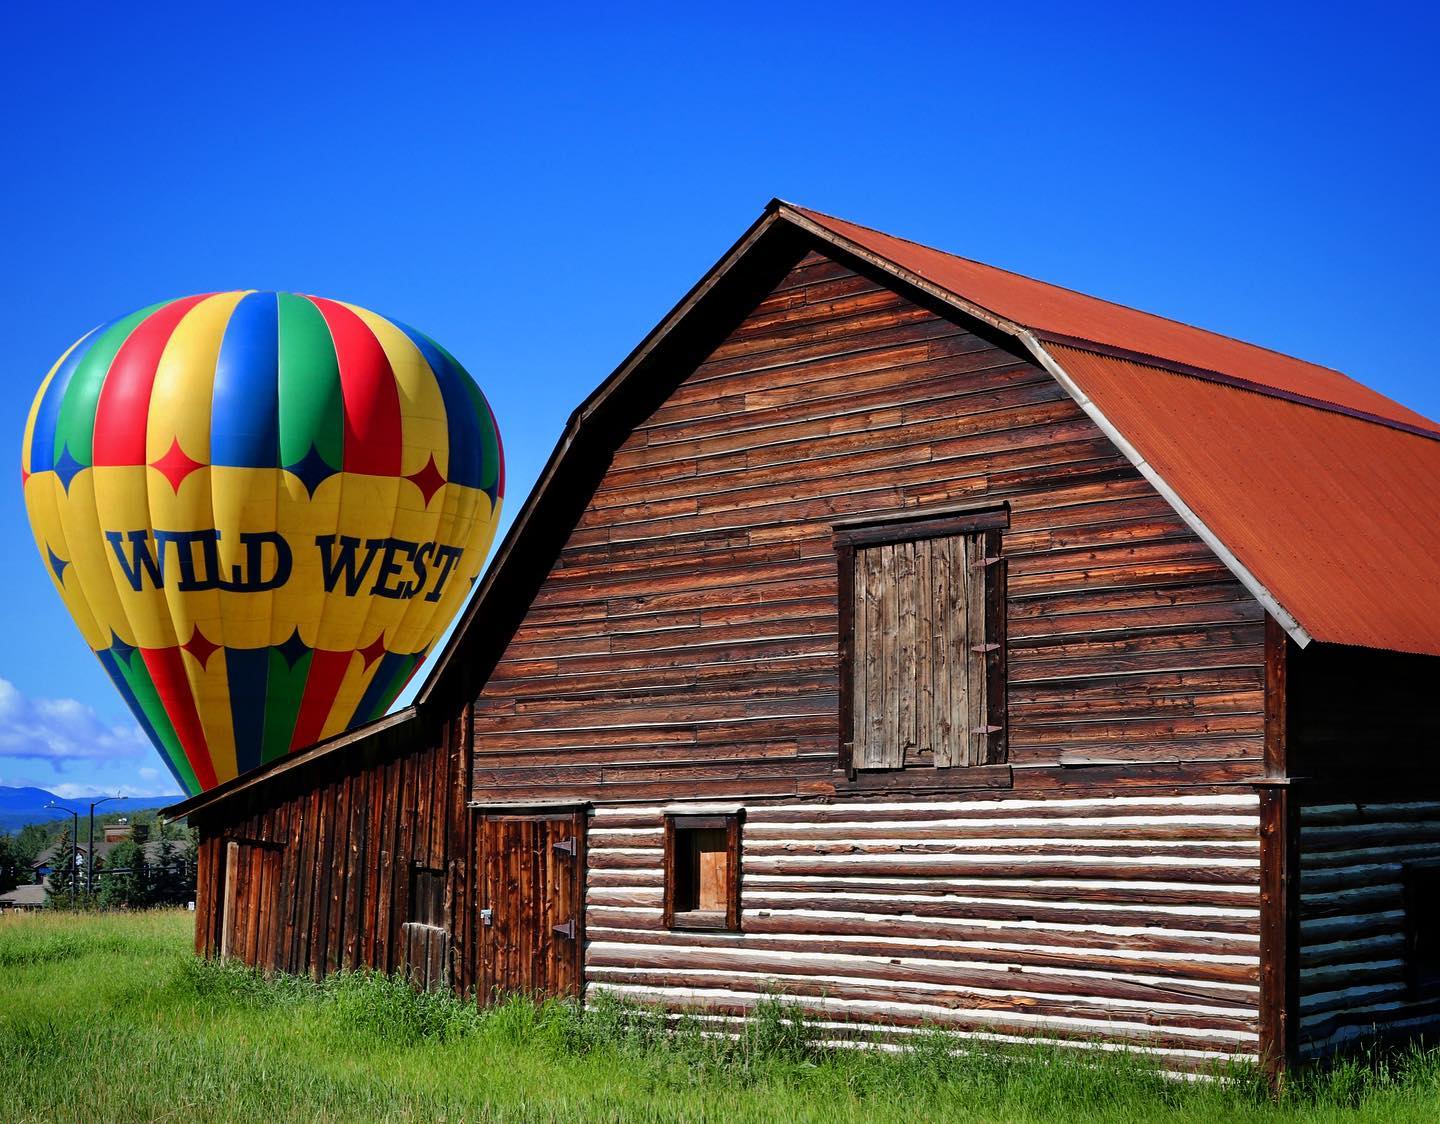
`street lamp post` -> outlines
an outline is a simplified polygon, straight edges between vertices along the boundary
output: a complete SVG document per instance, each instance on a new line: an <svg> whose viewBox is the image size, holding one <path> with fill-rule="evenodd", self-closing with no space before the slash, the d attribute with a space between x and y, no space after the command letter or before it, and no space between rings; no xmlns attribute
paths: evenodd
<svg viewBox="0 0 1440 1124"><path fill-rule="evenodd" d="M93 894L93 875L95 866L94 855L94 829L95 809L98 805L111 800L118 799L119 795L100 798L89 803L88 849L86 871L87 898Z"/></svg>
<svg viewBox="0 0 1440 1124"><path fill-rule="evenodd" d="M54 801L49 801L46 806L72 814L72 852L70 860L70 893L72 909L75 905L78 859L78 811L61 805Z"/></svg>

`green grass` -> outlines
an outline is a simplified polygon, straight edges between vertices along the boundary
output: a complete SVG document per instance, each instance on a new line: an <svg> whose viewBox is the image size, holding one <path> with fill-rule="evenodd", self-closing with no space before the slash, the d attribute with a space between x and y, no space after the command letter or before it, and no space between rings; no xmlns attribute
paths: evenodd
<svg viewBox="0 0 1440 1124"><path fill-rule="evenodd" d="M777 1000L734 1039L702 1035L693 1023L668 1023L650 1012L599 1002L582 1013L568 1004L512 1002L486 1012L448 996L418 995L401 982L373 975L341 974L320 985L294 978L264 979L241 969L199 962L190 955L190 915L175 910L126 915L0 917L0 1119L30 1121L122 1119L194 1121L525 1120L866 1121L1181 1121L1416 1121L1440 1121L1440 1053L1418 1053L1374 1065L1353 1064L1301 1076L1278 1105L1267 1099L1254 1073L1238 1072L1227 1083L1166 1081L1135 1056L1110 1055L1077 1062L1073 1055L1039 1050L961 1053L944 1034L925 1035L903 1053L821 1047L808 1027Z"/></svg>

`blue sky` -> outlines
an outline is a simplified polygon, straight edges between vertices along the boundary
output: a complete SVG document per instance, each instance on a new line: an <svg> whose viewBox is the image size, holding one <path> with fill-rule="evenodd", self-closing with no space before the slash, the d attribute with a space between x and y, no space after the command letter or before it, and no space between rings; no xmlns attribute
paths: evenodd
<svg viewBox="0 0 1440 1124"><path fill-rule="evenodd" d="M505 435L513 516L572 409L775 196L1338 367L1434 418L1440 401L1429 341L1440 312L1437 21L1428 6L1144 5L726 5L676 16L678 5L178 5L25 5L8 9L0 57L0 338L6 340L0 423L16 458L29 400L57 354L93 324L165 298L230 287L299 290L350 300L418 326L446 344L485 387ZM39 784L66 792L169 790L157 760L71 624L32 547L16 473L0 497L7 634L0 656L0 784Z"/></svg>

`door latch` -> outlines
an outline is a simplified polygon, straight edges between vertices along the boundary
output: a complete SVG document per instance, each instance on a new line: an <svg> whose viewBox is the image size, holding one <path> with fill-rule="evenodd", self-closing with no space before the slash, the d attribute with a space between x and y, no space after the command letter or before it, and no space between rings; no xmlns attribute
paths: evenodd
<svg viewBox="0 0 1440 1124"><path fill-rule="evenodd" d="M480 919L483 926L493 926L493 910L490 908L482 908L480 911Z"/></svg>
<svg viewBox="0 0 1440 1124"><path fill-rule="evenodd" d="M575 921L572 919L563 923L554 925L552 930L557 934L573 940L575 937Z"/></svg>

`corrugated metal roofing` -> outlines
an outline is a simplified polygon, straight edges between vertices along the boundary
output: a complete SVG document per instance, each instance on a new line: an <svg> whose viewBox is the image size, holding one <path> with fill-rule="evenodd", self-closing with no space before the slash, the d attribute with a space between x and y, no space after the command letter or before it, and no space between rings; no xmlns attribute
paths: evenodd
<svg viewBox="0 0 1440 1124"><path fill-rule="evenodd" d="M1225 336L966 259L791 204L791 209L826 229L999 316L1038 331L1077 338L1228 375L1287 393L1311 398L1440 433L1440 425L1339 372Z"/></svg>
<svg viewBox="0 0 1440 1124"><path fill-rule="evenodd" d="M825 230L965 301L1041 336L1041 346L1142 459L1247 573L1311 639L1440 656L1440 439L1440 426L1340 373L1229 338L947 254L813 211L790 208Z"/></svg>
<svg viewBox="0 0 1440 1124"><path fill-rule="evenodd" d="M1315 640L1440 655L1440 441L1349 416L1075 348L1049 345L1050 352L1106 417Z"/></svg>

